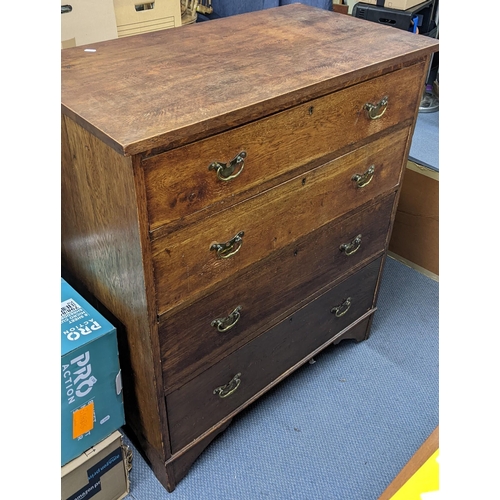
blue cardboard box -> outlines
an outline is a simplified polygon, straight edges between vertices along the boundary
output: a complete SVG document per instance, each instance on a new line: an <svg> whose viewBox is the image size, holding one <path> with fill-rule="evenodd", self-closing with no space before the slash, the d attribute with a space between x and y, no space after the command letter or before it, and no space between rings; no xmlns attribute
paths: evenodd
<svg viewBox="0 0 500 500"><path fill-rule="evenodd" d="M110 323L61 277L61 467L107 437L122 426L125 422L116 328Z"/></svg>

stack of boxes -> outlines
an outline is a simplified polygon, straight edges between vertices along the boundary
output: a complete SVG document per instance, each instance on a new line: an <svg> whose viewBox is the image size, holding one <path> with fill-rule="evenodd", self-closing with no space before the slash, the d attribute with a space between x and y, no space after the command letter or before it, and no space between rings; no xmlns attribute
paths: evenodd
<svg viewBox="0 0 500 500"><path fill-rule="evenodd" d="M61 279L61 466L62 500L74 500L92 497L96 500L118 500L127 496L129 489L127 455L119 429L125 424L116 328L110 323L63 279Z"/></svg>

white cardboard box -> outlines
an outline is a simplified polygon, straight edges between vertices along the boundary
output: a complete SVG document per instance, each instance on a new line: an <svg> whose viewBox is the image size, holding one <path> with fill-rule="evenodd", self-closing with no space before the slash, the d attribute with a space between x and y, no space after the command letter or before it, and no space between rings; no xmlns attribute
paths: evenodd
<svg viewBox="0 0 500 500"><path fill-rule="evenodd" d="M122 435L118 430L61 468L61 500L68 500L120 500L126 497L129 492L128 460L124 449Z"/></svg>
<svg viewBox="0 0 500 500"><path fill-rule="evenodd" d="M113 0L69 0L61 2L62 11L61 16L61 34L62 48L66 48L84 45L117 38L118 37Z"/></svg>
<svg viewBox="0 0 500 500"><path fill-rule="evenodd" d="M90 44L126 36L181 26L181 9L179 0L155 0L151 2L145 2L137 0L61 0L61 34L62 48L66 48Z"/></svg>

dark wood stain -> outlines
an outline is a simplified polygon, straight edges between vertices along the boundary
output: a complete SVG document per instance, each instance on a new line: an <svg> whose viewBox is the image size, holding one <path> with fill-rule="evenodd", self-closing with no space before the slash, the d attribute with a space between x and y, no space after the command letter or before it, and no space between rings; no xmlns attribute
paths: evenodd
<svg viewBox="0 0 500 500"><path fill-rule="evenodd" d="M294 314L293 321L285 321L255 339L211 367L200 376L195 378L167 396L167 408L169 408L169 424L176 429L175 437L172 436L172 448L173 454L178 451L269 384L289 367L295 365L317 348L340 332L373 306L373 296L380 267L381 259L377 259L356 274ZM241 373L241 384L235 392L223 400L212 391L217 387L227 384L237 373ZM352 298L352 305L344 316L338 317L330 312L332 308L339 305L348 297ZM203 413L198 410L203 407Z"/></svg>
<svg viewBox="0 0 500 500"><path fill-rule="evenodd" d="M245 273L225 281L194 303L177 308L173 313L161 317L159 329L166 393L176 389L266 329L281 321L284 317L300 307L299 297L306 298L318 290L325 288L347 272L358 268L384 251L389 222L395 195L391 195L379 203L339 222L335 221L299 239L295 243L275 252ZM214 319L225 315L239 305L243 308L240 319L234 328L224 333L219 332L210 324ZM348 256L339 249L342 244L351 242L359 234L363 235L359 250Z"/></svg>

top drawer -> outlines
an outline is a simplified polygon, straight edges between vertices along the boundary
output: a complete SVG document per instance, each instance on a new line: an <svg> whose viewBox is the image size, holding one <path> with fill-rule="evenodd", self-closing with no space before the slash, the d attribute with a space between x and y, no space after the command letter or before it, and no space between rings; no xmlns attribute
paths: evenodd
<svg viewBox="0 0 500 500"><path fill-rule="evenodd" d="M307 163L321 158L330 153L413 118L420 92L410 90L419 84L423 68L420 63L331 94L269 117L198 142L143 160L150 232L154 232L163 226L201 211L219 210L222 204L226 208L279 182L278 177Z"/></svg>

